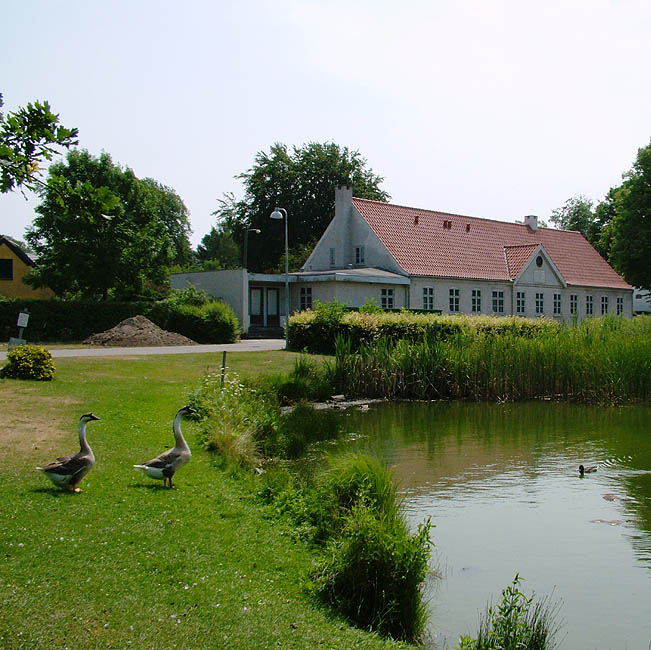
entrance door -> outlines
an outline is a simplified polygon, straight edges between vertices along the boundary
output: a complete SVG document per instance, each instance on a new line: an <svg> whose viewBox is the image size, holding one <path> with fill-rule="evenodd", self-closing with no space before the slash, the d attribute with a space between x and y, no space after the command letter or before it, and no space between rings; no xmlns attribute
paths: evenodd
<svg viewBox="0 0 651 650"><path fill-rule="evenodd" d="M276 288L267 288L267 326L279 326L280 322L279 315L279 290Z"/></svg>
<svg viewBox="0 0 651 650"><path fill-rule="evenodd" d="M261 326L264 325L264 315L263 292L263 288L250 288L250 321L251 325L257 325Z"/></svg>

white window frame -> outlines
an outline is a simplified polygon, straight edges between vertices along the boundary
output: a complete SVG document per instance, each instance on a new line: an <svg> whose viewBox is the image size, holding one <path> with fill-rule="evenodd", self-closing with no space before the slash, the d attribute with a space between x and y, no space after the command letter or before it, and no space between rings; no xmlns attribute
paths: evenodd
<svg viewBox="0 0 651 650"><path fill-rule="evenodd" d="M553 315L561 315L562 311L562 294L558 293L553 293Z"/></svg>
<svg viewBox="0 0 651 650"><path fill-rule="evenodd" d="M450 288L449 291L449 309L450 313L459 313L460 309L460 290L456 288Z"/></svg>
<svg viewBox="0 0 651 650"><path fill-rule="evenodd" d="M616 314L619 315L623 314L624 308L624 301L623 297L617 297L616 300Z"/></svg>
<svg viewBox="0 0 651 650"><path fill-rule="evenodd" d="M570 313L574 315L578 313L578 295L576 294L570 294Z"/></svg>
<svg viewBox="0 0 651 650"><path fill-rule="evenodd" d="M592 316L593 314L594 301L592 295L586 295L586 315L588 316Z"/></svg>
<svg viewBox="0 0 651 650"><path fill-rule="evenodd" d="M535 314L544 314L544 292L536 292L535 297Z"/></svg>
<svg viewBox="0 0 651 650"><path fill-rule="evenodd" d="M473 289L471 295L471 313L481 313L481 302L482 298L480 289Z"/></svg>
<svg viewBox="0 0 651 650"><path fill-rule="evenodd" d="M364 265L365 263L365 250L363 245L361 246L356 246L355 249L355 265Z"/></svg>
<svg viewBox="0 0 651 650"><path fill-rule="evenodd" d="M329 263L330 267L334 267L336 264L336 249L332 246L329 250Z"/></svg>
<svg viewBox="0 0 651 650"><path fill-rule="evenodd" d="M381 288L381 305L382 309L394 309L394 288Z"/></svg>
<svg viewBox="0 0 651 650"><path fill-rule="evenodd" d="M609 297L607 296L601 296L600 307L601 311L601 315L605 315L608 314L609 308Z"/></svg>
<svg viewBox="0 0 651 650"><path fill-rule="evenodd" d="M516 291L516 314L525 314L526 308L526 293L523 291Z"/></svg>
<svg viewBox="0 0 651 650"><path fill-rule="evenodd" d="M429 311L434 310L434 287L430 286L424 286L423 289L423 309Z"/></svg>
<svg viewBox="0 0 651 650"><path fill-rule="evenodd" d="M492 290L492 309L493 313L504 314L504 290Z"/></svg>

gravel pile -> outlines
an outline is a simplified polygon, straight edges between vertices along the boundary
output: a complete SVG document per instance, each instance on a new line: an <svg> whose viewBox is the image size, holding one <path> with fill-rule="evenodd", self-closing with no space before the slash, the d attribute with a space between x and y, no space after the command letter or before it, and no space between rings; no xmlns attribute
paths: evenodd
<svg viewBox="0 0 651 650"><path fill-rule="evenodd" d="M141 314L124 320L114 327L102 333L93 334L83 341L82 344L119 347L173 346L178 345L197 345L194 341L182 335L164 330L159 327Z"/></svg>

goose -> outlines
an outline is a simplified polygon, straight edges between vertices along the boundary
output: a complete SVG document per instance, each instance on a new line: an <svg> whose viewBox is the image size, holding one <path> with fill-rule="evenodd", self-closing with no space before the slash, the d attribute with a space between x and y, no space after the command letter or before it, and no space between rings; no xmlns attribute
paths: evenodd
<svg viewBox="0 0 651 650"><path fill-rule="evenodd" d="M59 457L57 461L36 469L44 472L56 486L77 493L82 492L78 486L83 478L93 466L96 461L92 450L86 439L86 423L101 419L92 413L88 413L81 416L78 430L80 446L80 451L73 456Z"/></svg>
<svg viewBox="0 0 651 650"><path fill-rule="evenodd" d="M154 479L163 480L164 486L169 485L169 489L173 487L172 481L174 473L191 459L191 452L189 447L186 442L182 433L180 424L182 417L196 413L196 410L189 406L184 406L176 414L173 424L173 429L175 440L175 447L164 452L153 459L141 464L137 464L133 466L135 470L143 471L150 477Z"/></svg>
<svg viewBox="0 0 651 650"><path fill-rule="evenodd" d="M581 464L578 469L579 469L580 476L584 476L584 473L589 473L596 472L598 468L598 466L591 466L585 467Z"/></svg>

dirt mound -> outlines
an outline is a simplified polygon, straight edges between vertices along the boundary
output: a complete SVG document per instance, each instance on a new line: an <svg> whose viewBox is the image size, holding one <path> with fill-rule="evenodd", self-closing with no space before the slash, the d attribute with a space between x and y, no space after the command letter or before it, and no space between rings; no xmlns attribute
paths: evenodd
<svg viewBox="0 0 651 650"><path fill-rule="evenodd" d="M144 316L138 315L124 320L114 327L104 332L91 335L82 344L121 347L171 346L176 345L197 345L194 341L180 334L166 331L160 328Z"/></svg>

